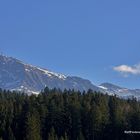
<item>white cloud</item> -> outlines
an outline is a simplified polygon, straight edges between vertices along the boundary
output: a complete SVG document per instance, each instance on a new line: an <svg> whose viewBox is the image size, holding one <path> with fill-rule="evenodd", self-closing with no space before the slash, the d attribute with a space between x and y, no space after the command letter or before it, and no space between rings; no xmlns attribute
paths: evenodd
<svg viewBox="0 0 140 140"><path fill-rule="evenodd" d="M113 71L114 70L123 74L125 75L123 76L129 75L127 74L140 75L140 64L137 64L133 66L124 65L120 65L120 66L113 67Z"/></svg>

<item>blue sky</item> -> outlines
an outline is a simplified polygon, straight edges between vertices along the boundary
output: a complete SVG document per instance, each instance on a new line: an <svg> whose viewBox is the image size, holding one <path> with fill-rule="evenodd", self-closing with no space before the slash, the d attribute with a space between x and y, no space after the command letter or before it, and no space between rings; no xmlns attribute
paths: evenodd
<svg viewBox="0 0 140 140"><path fill-rule="evenodd" d="M131 88L140 88L140 11L140 0L131 1L133 0L119 0L115 1L111 0L87 0L89 1L81 0L41 0L43 1L35 0L26 0L22 1L16 0L9 1L0 1L0 51L6 55L15 57L29 63L39 66L47 68L54 71L70 75L76 75L91 80L94 84L99 84L103 82L109 82Z"/></svg>

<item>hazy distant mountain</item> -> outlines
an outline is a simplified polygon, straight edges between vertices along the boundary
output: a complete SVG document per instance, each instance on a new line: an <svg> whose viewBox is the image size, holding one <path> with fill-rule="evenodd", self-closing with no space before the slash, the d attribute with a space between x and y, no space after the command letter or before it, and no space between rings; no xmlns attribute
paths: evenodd
<svg viewBox="0 0 140 140"><path fill-rule="evenodd" d="M127 99L127 98L131 98L136 97L138 99L140 99L140 89L131 89L120 87L116 85L114 85L110 83L104 83L99 86L98 87L102 89L102 90L110 95L117 95L119 97Z"/></svg>
<svg viewBox="0 0 140 140"><path fill-rule="evenodd" d="M99 88L95 86L88 80L83 79L78 77L68 76L61 74L56 73L49 71L49 70L34 66L27 64L26 64L23 62L14 58L10 57L2 56L1 54L0 59L0 88L4 89L15 90L24 91L30 93L30 92L34 93L38 93L39 92L46 87L46 86L50 88L54 88L54 87L62 89L62 90L66 88L67 89L73 89L83 91L83 90L87 91L89 89L99 91Z"/></svg>

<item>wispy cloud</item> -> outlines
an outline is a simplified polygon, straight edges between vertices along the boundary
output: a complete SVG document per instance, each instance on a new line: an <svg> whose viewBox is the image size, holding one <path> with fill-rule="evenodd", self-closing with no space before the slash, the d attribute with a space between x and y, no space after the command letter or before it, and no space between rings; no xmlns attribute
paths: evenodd
<svg viewBox="0 0 140 140"><path fill-rule="evenodd" d="M117 71L118 72L119 72L125 76L128 76L130 74L136 75L140 75L140 64L137 64L132 66L126 65L121 65L114 67L113 66L113 70Z"/></svg>

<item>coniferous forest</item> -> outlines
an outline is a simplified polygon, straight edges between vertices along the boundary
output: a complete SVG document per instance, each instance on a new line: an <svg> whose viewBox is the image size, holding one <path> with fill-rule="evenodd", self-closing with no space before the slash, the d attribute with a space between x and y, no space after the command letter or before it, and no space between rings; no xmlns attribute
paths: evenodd
<svg viewBox="0 0 140 140"><path fill-rule="evenodd" d="M140 139L140 134L125 134L124 131L140 131L140 103L134 99L132 100L126 100L120 99L114 96L102 95L104 94L94 92L90 90L86 93L76 92L72 90L66 90L62 91L58 89L51 89L45 88L45 90L38 95L34 95L28 96L29 95L19 93L2 90L0 90L0 140L135 140Z"/></svg>

